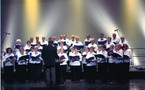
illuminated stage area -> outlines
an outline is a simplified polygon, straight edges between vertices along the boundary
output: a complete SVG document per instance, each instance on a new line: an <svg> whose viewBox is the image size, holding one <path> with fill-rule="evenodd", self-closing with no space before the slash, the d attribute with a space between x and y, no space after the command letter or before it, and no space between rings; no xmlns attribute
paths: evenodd
<svg viewBox="0 0 145 90"><path fill-rule="evenodd" d="M2 51L3 51L8 47L13 47L15 43L16 39L18 39L18 38L22 40L23 44L31 37L35 37L37 36L41 37L45 36L47 38L55 35L58 39L60 34L67 34L68 38L70 38L72 34L73 35L79 36L82 42L85 38L86 34L91 34L91 37L95 38L96 41L99 37L99 33L104 33L105 37L111 36L112 33L118 33L113 30L119 29L119 32L118 32L120 36L125 36L126 39L129 43L130 48L132 48L134 55L135 56L144 56L145 54L145 49L133 49L136 48L144 48L145 44L145 43L142 42L145 41L145 10L144 12L145 4L145 0L109 0L109 2L105 0L3 0L1 1L2 9L1 7L2 13L1 12L2 18L1 31ZM144 59L143 57L134 57L133 65L145 65ZM9 34L6 37L5 39L5 34Z"/></svg>
<svg viewBox="0 0 145 90"><path fill-rule="evenodd" d="M1 44L0 48L1 54L0 53L1 59L0 61L1 67L2 90L26 90L44 90L48 89L57 90L72 90L76 89L83 90L109 90L144 90L145 86L144 84L145 74L145 6L145 0L1 0ZM41 55L44 47L48 45L48 41L53 40L53 47L57 47L57 53L60 54L65 53L66 58L59 56L58 61L54 62L56 65L55 69L56 73L56 79L61 83L60 77L62 73L60 71L64 70L63 74L67 76L63 78L65 86L61 87L62 86L48 87L46 86L44 80L44 74L45 68L44 61ZM33 56L35 50L38 55L39 60L35 61L37 54ZM79 53L79 58L73 57L76 52ZM64 61L66 67L60 67ZM73 81L77 76L80 80ZM26 62L22 63L20 63L22 60ZM34 60L34 64L32 58L35 58ZM73 53L72 57L70 53ZM72 62L77 62L75 64ZM20 59L22 55L22 59ZM93 58L89 56L93 56ZM63 62L59 62L62 60Z"/></svg>

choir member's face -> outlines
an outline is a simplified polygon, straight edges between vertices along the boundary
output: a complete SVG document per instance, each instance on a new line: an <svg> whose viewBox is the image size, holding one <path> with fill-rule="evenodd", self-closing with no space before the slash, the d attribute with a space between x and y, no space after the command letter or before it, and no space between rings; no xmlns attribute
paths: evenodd
<svg viewBox="0 0 145 90"><path fill-rule="evenodd" d="M91 39L91 43L94 44L95 42L94 38L92 41Z"/></svg>
<svg viewBox="0 0 145 90"><path fill-rule="evenodd" d="M11 49L8 49L8 52L9 54L13 52L12 51Z"/></svg>
<svg viewBox="0 0 145 90"><path fill-rule="evenodd" d="M114 34L112 35L114 39L116 38L116 34Z"/></svg>
<svg viewBox="0 0 145 90"><path fill-rule="evenodd" d="M86 38L89 39L90 37L90 35L87 35Z"/></svg>
<svg viewBox="0 0 145 90"><path fill-rule="evenodd" d="M124 41L126 39L123 37L121 37L121 41Z"/></svg>
<svg viewBox="0 0 145 90"><path fill-rule="evenodd" d="M30 42L33 42L33 38L30 38Z"/></svg>
<svg viewBox="0 0 145 90"><path fill-rule="evenodd" d="M45 41L45 37L42 37L42 41Z"/></svg>

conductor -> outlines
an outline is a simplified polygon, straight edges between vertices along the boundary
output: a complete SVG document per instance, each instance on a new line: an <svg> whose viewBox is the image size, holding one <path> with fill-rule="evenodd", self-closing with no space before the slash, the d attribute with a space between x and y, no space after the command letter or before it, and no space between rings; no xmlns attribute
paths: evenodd
<svg viewBox="0 0 145 90"><path fill-rule="evenodd" d="M56 47L53 46L53 42L54 41L50 40L49 40L48 44L49 42L48 46L44 46L42 50L42 56L44 63L45 77L45 81L46 85L52 85L56 84L56 80L55 69L55 59L59 59L59 56L57 55L57 51Z"/></svg>

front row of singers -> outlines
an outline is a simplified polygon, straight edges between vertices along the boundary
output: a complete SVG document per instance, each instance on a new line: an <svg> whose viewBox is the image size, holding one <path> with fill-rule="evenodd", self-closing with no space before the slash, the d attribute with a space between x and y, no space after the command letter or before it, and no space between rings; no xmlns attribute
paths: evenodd
<svg viewBox="0 0 145 90"><path fill-rule="evenodd" d="M72 48L70 52L67 55L64 51L64 49L60 48L58 51L59 60L58 58L56 61L56 83L60 84L64 84L66 80L66 71L68 66L70 66L71 76L71 80L74 81L79 81L81 72L83 71L84 77L86 81L86 82L90 83L91 82L95 82L96 77L100 76L99 77L99 78L101 81L106 83L109 79L109 82L113 82L114 81L119 82L128 81L129 71L129 66L130 60L132 56L131 52L128 48L128 45L125 44L122 49L120 44L115 45L117 46L112 45L111 47L106 50L105 46L98 46L98 48L97 52L94 51L94 47L86 48L85 47L85 51L81 54L76 47ZM19 49L19 53L16 54L16 57L13 53L11 48L7 48L4 60L4 72L5 82L11 82L13 78L13 74L15 70L16 72L18 81L23 82L24 82L28 77L30 81L37 81L43 69L43 61L41 57L41 53L39 52L37 47L34 47L33 49L32 47L30 52L26 54L23 48L21 48ZM98 71L98 74L96 74L96 71Z"/></svg>

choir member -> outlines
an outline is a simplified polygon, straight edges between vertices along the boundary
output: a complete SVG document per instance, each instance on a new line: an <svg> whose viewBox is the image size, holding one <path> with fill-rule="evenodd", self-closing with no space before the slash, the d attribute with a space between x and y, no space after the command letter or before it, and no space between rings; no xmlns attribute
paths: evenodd
<svg viewBox="0 0 145 90"><path fill-rule="evenodd" d="M106 45L106 50L109 50L110 46L112 45L116 46L114 45L116 44L112 43L112 39L113 38L109 37L108 36L107 41L105 45Z"/></svg>
<svg viewBox="0 0 145 90"><path fill-rule="evenodd" d="M19 52L19 48L22 47L23 47L23 45L21 39L17 39L16 42L16 43L14 47L15 54L17 54Z"/></svg>
<svg viewBox="0 0 145 90"><path fill-rule="evenodd" d="M114 44L118 44L120 41L120 40L116 35L114 32L112 35L112 41Z"/></svg>
<svg viewBox="0 0 145 90"><path fill-rule="evenodd" d="M123 78L125 83L129 83L129 69L130 61L132 57L132 53L128 46L128 44L124 44L123 47L123 57L124 61L123 70L124 70L123 77L125 78Z"/></svg>
<svg viewBox="0 0 145 90"><path fill-rule="evenodd" d="M37 44L34 42L34 38L32 37L30 37L31 46L35 46Z"/></svg>
<svg viewBox="0 0 145 90"><path fill-rule="evenodd" d="M19 48L19 53L16 54L17 58L17 64L16 68L17 78L19 82L24 83L26 81L27 77L27 69L28 61L29 57L24 50L24 48L22 47Z"/></svg>
<svg viewBox="0 0 145 90"><path fill-rule="evenodd" d="M40 42L37 42L36 44L36 48L37 47L39 52L41 52L43 48L44 47L42 47Z"/></svg>
<svg viewBox="0 0 145 90"><path fill-rule="evenodd" d="M58 45L57 37L56 36L52 36L53 44L56 48Z"/></svg>
<svg viewBox="0 0 145 90"><path fill-rule="evenodd" d="M98 70L101 82L103 83L107 83L107 53L105 45L99 45L98 48L96 58L97 58L98 66Z"/></svg>
<svg viewBox="0 0 145 90"><path fill-rule="evenodd" d="M48 42L45 37L42 37L41 47L42 46L47 46L48 44Z"/></svg>
<svg viewBox="0 0 145 90"><path fill-rule="evenodd" d="M91 43L91 36L92 35L88 34L87 33L86 38L84 41L84 45L87 46Z"/></svg>
<svg viewBox="0 0 145 90"><path fill-rule="evenodd" d="M33 47L35 48L31 48L31 52L28 53L29 57L30 57L29 62L29 69L28 67L30 77L29 78L32 82L36 82L39 81L39 77L41 73L42 69L42 61L41 54L38 50L38 46Z"/></svg>
<svg viewBox="0 0 145 90"><path fill-rule="evenodd" d="M59 47L58 45L57 50L61 49L62 47L66 53L67 50L67 46L65 45L64 44L61 40Z"/></svg>
<svg viewBox="0 0 145 90"><path fill-rule="evenodd" d="M68 39L66 34L63 35L63 40L62 41L67 45L65 46L69 46L69 39Z"/></svg>
<svg viewBox="0 0 145 90"><path fill-rule="evenodd" d="M95 39L93 38L91 38L91 42L88 46L90 49L90 47L94 47L94 51L96 52L98 48L96 47L98 47L96 43L95 44Z"/></svg>
<svg viewBox="0 0 145 90"><path fill-rule="evenodd" d="M100 33L100 36L97 43L99 45L105 45L107 40L104 36L104 34L102 33Z"/></svg>
<svg viewBox="0 0 145 90"><path fill-rule="evenodd" d="M87 83L94 83L96 78L96 56L95 58L96 53L94 51L94 47L90 47L89 50L89 51L86 56L86 63L87 61L86 66L86 79Z"/></svg>
<svg viewBox="0 0 145 90"><path fill-rule="evenodd" d="M65 53L63 48L61 48L58 50L58 54L59 58L57 61L60 65L59 70L60 80L59 81L61 82L58 82L59 84L64 85L66 80L66 73L67 65L68 57L66 53Z"/></svg>
<svg viewBox="0 0 145 90"><path fill-rule="evenodd" d="M73 50L69 53L69 59L70 57L69 61L70 59L70 64L72 79L72 81L79 81L80 80L81 66L81 62L82 58L81 53L79 53L77 48L76 47L72 47L75 49L71 49Z"/></svg>
<svg viewBox="0 0 145 90"><path fill-rule="evenodd" d="M118 84L122 83L123 77L122 78L123 68L122 70L123 66L123 54L122 45L121 44L117 44L116 43L115 48L113 51L114 55L113 53L113 58L115 61L115 65L114 69L115 67L115 71L116 79Z"/></svg>
<svg viewBox="0 0 145 90"><path fill-rule="evenodd" d="M81 42L79 37L77 36L76 35L75 41L72 46L73 47L78 47L76 48L80 51L82 48L83 50L83 46L82 42Z"/></svg>
<svg viewBox="0 0 145 90"><path fill-rule="evenodd" d="M125 44L129 45L128 44L128 43L124 36L121 36L120 39L120 44L123 46Z"/></svg>
<svg viewBox="0 0 145 90"><path fill-rule="evenodd" d="M39 38L38 36L37 36L35 37L36 41L36 45L39 41L40 43Z"/></svg>
<svg viewBox="0 0 145 90"><path fill-rule="evenodd" d="M108 53L108 79L110 83L114 82L115 80L115 61L112 55L113 55L113 51L115 46L113 45L111 45L107 51Z"/></svg>
<svg viewBox="0 0 145 90"><path fill-rule="evenodd" d="M30 52L31 44L31 43L29 39L26 43L26 45L24 47L25 52L28 53Z"/></svg>
<svg viewBox="0 0 145 90"><path fill-rule="evenodd" d="M4 56L4 63L3 61L4 65L4 79L5 83L12 83L14 78L13 76L14 76L15 60L14 55L12 49L13 48L6 48L6 54Z"/></svg>
<svg viewBox="0 0 145 90"><path fill-rule="evenodd" d="M71 47L75 41L75 35L71 35L71 39L69 41L69 46Z"/></svg>

